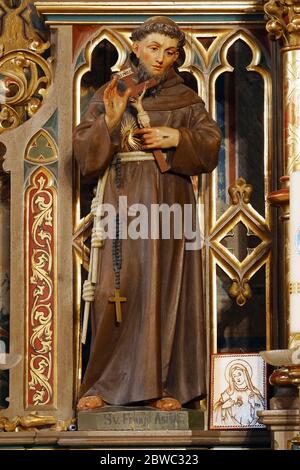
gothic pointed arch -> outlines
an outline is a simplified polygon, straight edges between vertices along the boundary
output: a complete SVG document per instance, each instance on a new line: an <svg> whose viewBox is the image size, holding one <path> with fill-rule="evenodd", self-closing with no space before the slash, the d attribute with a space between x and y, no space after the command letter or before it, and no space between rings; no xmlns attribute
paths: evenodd
<svg viewBox="0 0 300 470"><path fill-rule="evenodd" d="M129 40L125 40L123 35L115 30L106 27L102 27L94 36L91 40L88 41L86 45L81 51L77 58L76 66L77 68L74 75L74 116L75 124L78 124L80 120L81 109L80 104L80 98L81 84L84 74L90 71L92 67L92 56L95 49L102 41L107 41L114 46L117 52L117 61L112 65L111 70L113 72L118 71L125 61L128 56L130 51Z"/></svg>

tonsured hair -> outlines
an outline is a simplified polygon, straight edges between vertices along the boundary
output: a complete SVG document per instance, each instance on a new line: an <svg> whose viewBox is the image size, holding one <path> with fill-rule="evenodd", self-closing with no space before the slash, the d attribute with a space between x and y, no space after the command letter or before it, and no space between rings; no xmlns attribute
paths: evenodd
<svg viewBox="0 0 300 470"><path fill-rule="evenodd" d="M179 50L182 49L185 43L185 34L176 26L172 26L167 24L157 23L144 23L133 31L131 38L134 41L140 41L150 34L153 33L159 33L169 37L178 39L178 46Z"/></svg>

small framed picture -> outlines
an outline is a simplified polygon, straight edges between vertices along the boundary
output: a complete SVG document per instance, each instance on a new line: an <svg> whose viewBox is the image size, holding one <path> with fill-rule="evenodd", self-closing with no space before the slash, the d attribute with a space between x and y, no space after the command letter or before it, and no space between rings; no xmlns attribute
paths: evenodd
<svg viewBox="0 0 300 470"><path fill-rule="evenodd" d="M211 382L210 405L210 429L236 429L265 428L263 424L258 423L258 419L257 412L266 409L266 365L261 356L256 353L242 354L235 353L225 354L213 354L211 357Z"/></svg>

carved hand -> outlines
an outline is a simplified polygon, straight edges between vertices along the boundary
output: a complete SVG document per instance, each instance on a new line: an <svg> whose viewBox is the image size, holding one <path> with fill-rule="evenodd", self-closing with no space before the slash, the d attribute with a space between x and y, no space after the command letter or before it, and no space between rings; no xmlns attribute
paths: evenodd
<svg viewBox="0 0 300 470"><path fill-rule="evenodd" d="M135 135L142 135L143 141L143 149L164 149L173 147L177 147L179 143L180 134L178 129L167 127L150 127L146 128L139 129L134 132Z"/></svg>
<svg viewBox="0 0 300 470"><path fill-rule="evenodd" d="M110 132L114 127L116 127L121 120L123 114L126 108L127 102L131 92L131 88L129 88L123 93L125 94L120 95L117 88L118 77L114 76L112 80L105 89L103 97L104 98L105 114L105 120Z"/></svg>

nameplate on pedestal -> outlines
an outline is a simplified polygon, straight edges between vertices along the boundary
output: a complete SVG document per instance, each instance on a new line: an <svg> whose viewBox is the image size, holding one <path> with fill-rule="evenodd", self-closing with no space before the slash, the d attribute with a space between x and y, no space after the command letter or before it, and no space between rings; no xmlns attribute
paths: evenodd
<svg viewBox="0 0 300 470"><path fill-rule="evenodd" d="M160 430L179 430L200 429L204 429L204 423L203 412L196 410L190 410L186 409L178 411L162 411L146 408L110 407L105 407L94 410L80 411L78 414L78 431L89 430L107 431L110 430L122 431L129 430L135 431Z"/></svg>

